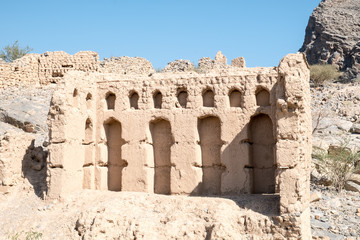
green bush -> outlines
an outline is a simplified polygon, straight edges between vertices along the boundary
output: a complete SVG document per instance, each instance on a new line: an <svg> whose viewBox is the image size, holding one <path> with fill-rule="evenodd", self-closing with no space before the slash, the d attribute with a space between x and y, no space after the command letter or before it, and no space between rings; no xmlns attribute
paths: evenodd
<svg viewBox="0 0 360 240"><path fill-rule="evenodd" d="M319 172L326 174L329 178L333 186L340 192L344 187L346 182L351 176L354 172L360 169L360 152L355 152L350 149L344 145L337 147L333 147L326 151L318 148L313 152L312 157L315 159L319 160Z"/></svg>
<svg viewBox="0 0 360 240"><path fill-rule="evenodd" d="M20 48L19 45L18 41L15 41L12 45L8 45L3 48L4 49L0 51L0 58L6 61L7 62L11 62L19 58L20 58L33 50L28 46L24 48Z"/></svg>
<svg viewBox="0 0 360 240"><path fill-rule="evenodd" d="M310 78L313 82L315 86L319 86L323 84L326 81L334 81L338 80L342 73L338 71L334 65L326 64L316 64L310 66Z"/></svg>

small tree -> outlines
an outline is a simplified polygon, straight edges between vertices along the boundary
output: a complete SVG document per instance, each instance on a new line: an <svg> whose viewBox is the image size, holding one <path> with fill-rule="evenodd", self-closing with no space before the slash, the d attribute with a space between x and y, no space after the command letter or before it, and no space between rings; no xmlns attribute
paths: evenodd
<svg viewBox="0 0 360 240"><path fill-rule="evenodd" d="M310 78L313 82L316 87L321 85L326 81L334 80L334 81L338 80L342 73L338 71L334 65L328 64L316 64L310 66Z"/></svg>
<svg viewBox="0 0 360 240"><path fill-rule="evenodd" d="M33 50L28 46L27 46L24 48L20 48L19 45L18 41L16 40L12 45L8 45L3 48L0 53L0 58L6 61L7 62L11 62L19 58L20 58L28 53Z"/></svg>

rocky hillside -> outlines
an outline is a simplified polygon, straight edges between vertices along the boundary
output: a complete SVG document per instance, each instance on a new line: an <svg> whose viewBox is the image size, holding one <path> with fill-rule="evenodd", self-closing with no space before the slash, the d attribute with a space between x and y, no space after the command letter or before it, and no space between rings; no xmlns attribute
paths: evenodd
<svg viewBox="0 0 360 240"><path fill-rule="evenodd" d="M338 65L341 71L345 71L344 78L346 80L350 80L356 78L360 71L360 0L323 0L316 9L315 9L310 17L306 30L305 40L300 51L305 53L310 64L325 63Z"/></svg>

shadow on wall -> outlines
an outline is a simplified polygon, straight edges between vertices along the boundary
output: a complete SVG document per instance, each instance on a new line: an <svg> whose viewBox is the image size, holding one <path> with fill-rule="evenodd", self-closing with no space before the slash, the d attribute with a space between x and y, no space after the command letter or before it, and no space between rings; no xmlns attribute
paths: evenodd
<svg viewBox="0 0 360 240"><path fill-rule="evenodd" d="M260 214L268 216L280 216L280 195L276 194L251 194L229 195L204 195L200 194L203 184L199 183L192 192L189 196L192 197L202 197L206 196L208 198L217 198L228 199L232 201L237 204L239 208L245 209L249 209Z"/></svg>
<svg viewBox="0 0 360 240"><path fill-rule="evenodd" d="M122 172L123 168L127 166L127 162L122 159L122 154L121 150L122 144L123 146L125 142L122 136L122 130L121 123L112 118L107 121L104 124L107 142L108 162L108 189L112 191L121 191L122 187Z"/></svg>
<svg viewBox="0 0 360 240"><path fill-rule="evenodd" d="M26 153L22 161L22 174L29 182L33 187L35 194L39 197L43 199L47 192L47 184L46 180L47 176L47 166L46 161L48 152L44 150L41 146L37 147L34 146L35 139L31 143L26 152Z"/></svg>
<svg viewBox="0 0 360 240"><path fill-rule="evenodd" d="M217 130L220 126L216 117L209 117L199 120L199 126L200 143L202 152L202 158L203 180L195 187L189 196L200 196L217 197L229 199L235 202L240 208L249 209L268 216L280 216L280 196L275 193L275 187L276 171L274 149L275 142L273 134L273 124L269 116L265 114L258 114L253 116L248 124L247 123L224 150L221 155L221 159L226 162L220 163L217 155L220 151L217 146L221 146L217 140L221 141L220 136ZM224 174L231 179L230 188L225 188L228 183L222 183ZM225 164L226 168L217 169L213 167L222 165Z"/></svg>
<svg viewBox="0 0 360 240"><path fill-rule="evenodd" d="M162 119L158 119L150 122L150 129L153 146L154 170L154 193L167 195L171 193L171 147L174 143L174 139L171 130L171 126L169 121Z"/></svg>
<svg viewBox="0 0 360 240"><path fill-rule="evenodd" d="M221 137L221 125L219 117L209 116L204 118L200 118L198 121L198 131L200 140L199 144L201 148L202 175L202 185L200 190L202 195L217 195L221 194L221 177L226 168L221 161L221 148L223 144Z"/></svg>

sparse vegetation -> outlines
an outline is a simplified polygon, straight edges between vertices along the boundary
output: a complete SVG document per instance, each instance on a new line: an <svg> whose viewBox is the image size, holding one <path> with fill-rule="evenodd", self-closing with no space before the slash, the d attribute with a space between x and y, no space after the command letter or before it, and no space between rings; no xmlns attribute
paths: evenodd
<svg viewBox="0 0 360 240"><path fill-rule="evenodd" d="M312 134L313 134L318 130L320 130L319 125L320 127L320 123L326 116L327 118L328 114L325 110L325 108L322 108L316 111L317 110L314 110L312 111L313 119L315 119L315 122L313 122L313 127Z"/></svg>
<svg viewBox="0 0 360 240"><path fill-rule="evenodd" d="M316 64L310 66L310 78L314 84L314 86L321 86L326 81L334 81L338 80L342 73L338 71L334 65L326 64Z"/></svg>
<svg viewBox="0 0 360 240"><path fill-rule="evenodd" d="M328 152L318 148L313 152L312 157L319 160L319 171L328 175L331 181L333 186L340 192L344 187L346 182L351 176L355 171L360 169L360 152L355 152L350 149L344 144L340 146L335 148L330 148Z"/></svg>
<svg viewBox="0 0 360 240"><path fill-rule="evenodd" d="M16 40L12 45L8 45L3 48L0 53L0 58L6 61L7 62L11 62L19 58L20 58L33 50L28 46L24 47L26 48L21 48L19 45L18 41Z"/></svg>
<svg viewBox="0 0 360 240"><path fill-rule="evenodd" d="M9 239L14 240L23 240L21 239L28 240L41 240L43 234L38 232L32 231L32 230L27 232L23 232L23 231L13 234L15 235L9 236Z"/></svg>
<svg viewBox="0 0 360 240"><path fill-rule="evenodd" d="M157 73L161 73L163 69L164 68L157 67L159 68L155 68L155 70Z"/></svg>

